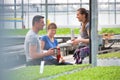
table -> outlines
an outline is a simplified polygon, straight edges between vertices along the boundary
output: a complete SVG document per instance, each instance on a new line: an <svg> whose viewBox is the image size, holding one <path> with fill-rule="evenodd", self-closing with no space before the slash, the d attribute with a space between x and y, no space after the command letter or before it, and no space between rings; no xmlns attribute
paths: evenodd
<svg viewBox="0 0 120 80"><path fill-rule="evenodd" d="M105 48L105 44L109 44L108 48L111 48L113 44L114 46L116 42L117 43L120 43L120 35L115 35L111 38L107 39L103 38L103 43Z"/></svg>
<svg viewBox="0 0 120 80"><path fill-rule="evenodd" d="M65 56L69 54L68 52L70 47L72 47L72 44L70 43L64 42L66 43L61 43L57 45L61 48L61 50Z"/></svg>

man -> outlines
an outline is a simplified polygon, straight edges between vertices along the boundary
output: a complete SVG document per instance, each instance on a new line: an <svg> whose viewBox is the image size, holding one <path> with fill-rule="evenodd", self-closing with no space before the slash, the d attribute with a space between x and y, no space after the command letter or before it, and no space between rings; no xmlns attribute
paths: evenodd
<svg viewBox="0 0 120 80"><path fill-rule="evenodd" d="M33 17L32 24L32 29L28 31L28 33L26 35L24 45L26 57L27 63L27 65L39 65L41 60L42 60L42 58L46 56L53 55L54 53L55 52L51 49L50 48L47 52L43 53L40 49L39 37L38 34L39 30L42 30L44 26L44 17L39 15L37 15Z"/></svg>

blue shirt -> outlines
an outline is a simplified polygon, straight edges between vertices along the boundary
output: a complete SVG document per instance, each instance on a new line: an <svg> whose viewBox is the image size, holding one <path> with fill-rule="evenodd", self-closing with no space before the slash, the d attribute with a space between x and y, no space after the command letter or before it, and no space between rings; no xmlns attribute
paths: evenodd
<svg viewBox="0 0 120 80"><path fill-rule="evenodd" d="M47 35L44 36L43 37L42 35L41 40L45 42L44 49L45 50L49 50L51 48L56 48L58 44L57 40L55 38L53 42L51 41ZM53 59L53 56L47 56L43 58L46 60Z"/></svg>
<svg viewBox="0 0 120 80"><path fill-rule="evenodd" d="M55 38L53 42L51 41L47 35L46 36L42 36L41 39L41 40L45 42L44 50L49 50L51 48L56 48L58 44L57 40Z"/></svg>

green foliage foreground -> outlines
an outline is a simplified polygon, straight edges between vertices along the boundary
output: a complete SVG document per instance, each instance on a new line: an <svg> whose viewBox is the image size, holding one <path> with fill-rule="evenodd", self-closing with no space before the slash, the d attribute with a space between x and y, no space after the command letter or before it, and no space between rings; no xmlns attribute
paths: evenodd
<svg viewBox="0 0 120 80"><path fill-rule="evenodd" d="M83 64L81 65L65 65L57 66L53 65L49 66L45 66L44 71L44 73L42 74L39 73L39 68L41 67L37 66L32 66L21 68L17 70L11 71L10 72L12 79L10 80L38 80L38 79L52 76L66 72L67 72L78 69L83 69L82 71L78 70L78 71L73 73L61 76L58 77L51 80L120 80L120 66L111 66L103 67L87 68L91 66L86 64ZM112 52L114 53L110 53L98 55L98 58L116 58L114 57L120 58L120 52ZM87 69L84 69L85 68Z"/></svg>
<svg viewBox="0 0 120 80"><path fill-rule="evenodd" d="M50 66L45 66L44 69L44 73L42 74L39 73L40 69L39 71L40 67L38 66L31 66L19 69L11 72L10 70L10 74L12 75L9 75L13 78L10 80L38 80L40 78L46 77L58 74L64 72L73 70L79 68L83 68L88 66L90 65L71 65L57 66L52 65Z"/></svg>
<svg viewBox="0 0 120 80"><path fill-rule="evenodd" d="M69 74L66 75L66 74L53 79L51 80L120 80L120 66L111 66L107 67L102 67L88 68L84 69L81 71L79 70L76 72ZM42 74L39 73L39 66L34 66L22 68L14 71L10 72L12 79L10 80L38 80L44 77L48 77L52 76L68 71L74 70L80 68L81 68L81 69L86 67L91 65L67 65L65 66L45 66L44 73Z"/></svg>
<svg viewBox="0 0 120 80"><path fill-rule="evenodd" d="M102 59L109 58L120 58L120 52L113 52L109 53L103 54L98 55L98 58Z"/></svg>
<svg viewBox="0 0 120 80"><path fill-rule="evenodd" d="M58 77L54 79L51 80L120 80L120 66L111 66L109 67L97 67L84 70L82 70L82 71L71 74L66 75Z"/></svg>

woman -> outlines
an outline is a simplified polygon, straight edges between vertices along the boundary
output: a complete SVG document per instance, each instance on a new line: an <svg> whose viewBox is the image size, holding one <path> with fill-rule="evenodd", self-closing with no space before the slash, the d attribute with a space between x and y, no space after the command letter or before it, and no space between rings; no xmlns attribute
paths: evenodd
<svg viewBox="0 0 120 80"><path fill-rule="evenodd" d="M58 48L57 45L58 47L58 43L57 40L53 37L55 36L57 27L55 23L50 23L47 28L47 35L41 37L41 48L44 50L50 50L48 49L53 48L54 50L54 48ZM58 64L60 62L58 61L64 62L62 55L60 58L62 60L57 61L56 57L54 56L48 56L43 58L45 59L43 60L46 60L50 62L54 64ZM52 61L53 61L54 62L52 62Z"/></svg>
<svg viewBox="0 0 120 80"><path fill-rule="evenodd" d="M79 48L75 50L74 57L76 60L76 64L81 64L83 59L85 58L83 57L86 57L89 53L90 52L89 49L89 31L90 33L89 28L89 15L88 11L84 8L79 8L77 11L77 17L79 21L80 22L81 22L80 37L76 39L75 38L72 42L73 45L79 44Z"/></svg>

